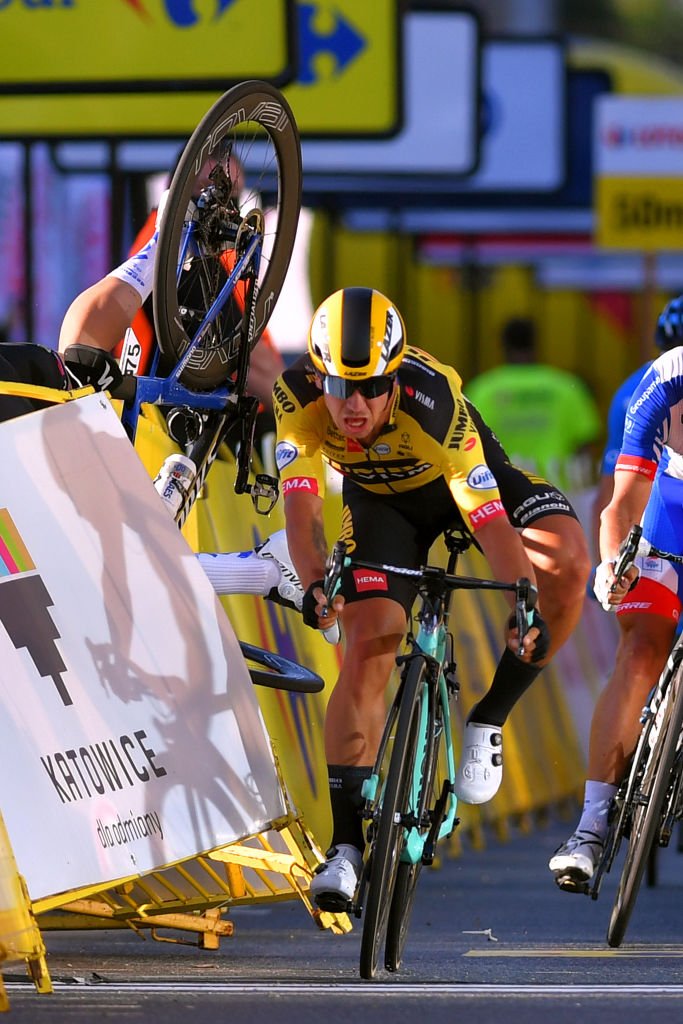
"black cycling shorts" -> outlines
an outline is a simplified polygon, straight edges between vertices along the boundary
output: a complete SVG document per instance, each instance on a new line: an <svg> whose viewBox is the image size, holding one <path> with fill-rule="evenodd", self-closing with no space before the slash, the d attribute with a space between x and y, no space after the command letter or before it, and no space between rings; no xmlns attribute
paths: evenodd
<svg viewBox="0 0 683 1024"><path fill-rule="evenodd" d="M2 343L0 347L0 380L24 383L65 390L67 384L66 374L60 356L53 350L46 347L28 343ZM1 395L0 400L0 421L8 420L27 413L46 408L46 403L16 396Z"/></svg>
<svg viewBox="0 0 683 1024"><path fill-rule="evenodd" d="M430 547L445 530L453 529L468 533L462 516L443 477L413 491L396 494L376 494L344 479L341 537L349 546L349 555L361 560L416 569L427 563ZM547 482L505 462L494 469L505 510L513 526L520 529L533 525L546 516L558 514L578 518L567 497ZM418 591L409 578L352 567L344 572L341 591L348 603L373 597L388 597L400 603L408 614Z"/></svg>

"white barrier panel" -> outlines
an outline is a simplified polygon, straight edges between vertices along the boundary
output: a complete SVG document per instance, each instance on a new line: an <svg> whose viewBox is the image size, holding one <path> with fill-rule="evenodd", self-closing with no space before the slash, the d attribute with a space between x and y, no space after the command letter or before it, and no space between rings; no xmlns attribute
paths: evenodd
<svg viewBox="0 0 683 1024"><path fill-rule="evenodd" d="M0 425L3 460L0 499L0 804L20 871L26 879L32 899L145 872L263 830L286 811L268 739L246 666L230 623L195 558L161 502L108 401L98 394Z"/></svg>

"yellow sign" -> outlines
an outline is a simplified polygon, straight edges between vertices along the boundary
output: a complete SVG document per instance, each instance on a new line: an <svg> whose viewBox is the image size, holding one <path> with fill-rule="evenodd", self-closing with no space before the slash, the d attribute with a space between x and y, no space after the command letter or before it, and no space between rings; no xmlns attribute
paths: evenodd
<svg viewBox="0 0 683 1024"><path fill-rule="evenodd" d="M595 181L596 203L596 242L603 247L644 251L677 250L683 249L683 177L642 177L602 177Z"/></svg>
<svg viewBox="0 0 683 1024"><path fill-rule="evenodd" d="M303 135L390 135L400 127L401 4L395 0L165 0L55 0L31 7L19 0L0 0L0 34L4 44L0 80L0 134L9 137L186 137L217 98L235 81L256 78L269 80L281 86L296 75L297 81L284 89ZM298 70L289 66L291 36L297 36Z"/></svg>
<svg viewBox="0 0 683 1024"><path fill-rule="evenodd" d="M3 58L0 70L0 92L26 94L134 92L195 89L224 91L229 83L257 77L282 85L293 77L294 0L129 0L43 0L39 3L22 0L4 0L0 5L0 36L3 42Z"/></svg>
<svg viewBox="0 0 683 1024"><path fill-rule="evenodd" d="M283 90L291 106L301 132L307 135L354 134L391 135L401 127L400 61L401 57L401 29L400 4L395 0L298 0L299 65L296 79Z"/></svg>

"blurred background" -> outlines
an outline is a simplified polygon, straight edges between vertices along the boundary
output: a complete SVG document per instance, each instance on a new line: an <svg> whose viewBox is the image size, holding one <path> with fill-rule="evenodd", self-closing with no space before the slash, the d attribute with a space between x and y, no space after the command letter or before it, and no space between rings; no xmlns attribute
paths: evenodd
<svg viewBox="0 0 683 1024"><path fill-rule="evenodd" d="M272 326L276 343L289 355L304 348L307 322L315 304L336 287L368 283L392 296L406 317L411 341L457 367L465 381L501 362L500 333L510 318L527 318L535 324L539 359L582 378L604 418L612 392L625 376L653 354L652 329L666 299L683 291L683 0L486 0L456 5L443 0L213 0L55 0L37 6L13 0L0 9L0 26L7 58L0 72L0 325L4 338L55 345L61 318L73 297L123 259L187 137L213 101L235 81L263 77L283 88L300 126L303 143L305 209L292 273Z"/></svg>

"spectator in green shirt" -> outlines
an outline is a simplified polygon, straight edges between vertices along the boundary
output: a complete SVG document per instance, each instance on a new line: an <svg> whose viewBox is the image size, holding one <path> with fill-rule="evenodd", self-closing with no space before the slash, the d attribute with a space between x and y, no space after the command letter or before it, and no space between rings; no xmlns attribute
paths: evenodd
<svg viewBox="0 0 683 1024"><path fill-rule="evenodd" d="M592 483L590 447L601 435L601 420L596 403L584 382L574 374L537 362L535 326L528 318L513 318L503 328L502 341L505 364L477 376L465 389L466 394L501 441L512 462L551 480L561 488L576 489Z"/></svg>

